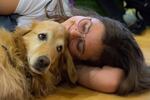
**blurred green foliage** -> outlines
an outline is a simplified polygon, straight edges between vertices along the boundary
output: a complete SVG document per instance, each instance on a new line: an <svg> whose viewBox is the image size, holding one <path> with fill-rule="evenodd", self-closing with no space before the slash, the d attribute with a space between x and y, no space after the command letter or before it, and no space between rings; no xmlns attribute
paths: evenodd
<svg viewBox="0 0 150 100"><path fill-rule="evenodd" d="M86 7L84 8L89 8L95 11L101 15L106 16L110 16L108 15L112 12L106 11L103 7L102 9L102 5L98 3L97 4L97 0L74 0L75 2L75 6L84 7L82 8ZM124 10L123 5L123 0L114 0L109 2L112 3L112 1L115 5L114 6L116 5L117 8L121 10L118 11L123 11ZM108 1L110 0L106 0ZM111 9L110 7L109 9Z"/></svg>
<svg viewBox="0 0 150 100"><path fill-rule="evenodd" d="M104 11L102 9L100 5L97 5L99 4L95 1L97 0L75 0L75 6L79 7L88 8L92 9L93 10L102 15L106 15Z"/></svg>

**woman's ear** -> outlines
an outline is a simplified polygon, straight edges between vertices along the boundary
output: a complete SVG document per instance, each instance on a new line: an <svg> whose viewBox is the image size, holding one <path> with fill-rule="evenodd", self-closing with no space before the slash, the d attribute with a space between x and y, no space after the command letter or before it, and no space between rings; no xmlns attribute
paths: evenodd
<svg viewBox="0 0 150 100"><path fill-rule="evenodd" d="M65 68L67 71L69 79L73 84L75 84L77 80L77 74L76 69L71 56L69 51L68 48L65 50L65 58L64 59L66 60L66 64L65 67L67 68Z"/></svg>

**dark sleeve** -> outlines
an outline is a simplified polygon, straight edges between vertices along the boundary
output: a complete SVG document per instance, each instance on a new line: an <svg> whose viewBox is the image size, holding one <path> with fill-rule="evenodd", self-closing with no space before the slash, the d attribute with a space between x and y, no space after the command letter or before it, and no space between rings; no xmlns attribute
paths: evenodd
<svg viewBox="0 0 150 100"><path fill-rule="evenodd" d="M18 15L12 14L14 15L9 15L5 16L7 15L4 16L0 15L0 27L3 27L10 31L14 31L15 28L17 24L16 20Z"/></svg>

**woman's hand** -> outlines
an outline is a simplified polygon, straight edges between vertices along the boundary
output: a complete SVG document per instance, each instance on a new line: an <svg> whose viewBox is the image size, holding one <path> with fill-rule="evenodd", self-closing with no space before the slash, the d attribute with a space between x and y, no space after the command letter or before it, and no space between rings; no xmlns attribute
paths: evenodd
<svg viewBox="0 0 150 100"><path fill-rule="evenodd" d="M102 92L111 93L115 93L118 88L124 76L124 73L122 69L116 68L109 66L104 66L103 68L95 67L85 66L79 65L81 66L77 66L78 78L78 82L79 84L91 89Z"/></svg>

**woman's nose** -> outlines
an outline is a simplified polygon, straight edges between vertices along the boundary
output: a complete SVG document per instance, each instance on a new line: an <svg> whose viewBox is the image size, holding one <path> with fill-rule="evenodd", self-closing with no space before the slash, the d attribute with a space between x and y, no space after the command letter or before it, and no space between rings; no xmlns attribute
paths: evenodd
<svg viewBox="0 0 150 100"><path fill-rule="evenodd" d="M72 39L79 37L80 37L81 34L80 33L77 28L73 28L71 29L70 30L70 34L71 38L74 38Z"/></svg>

